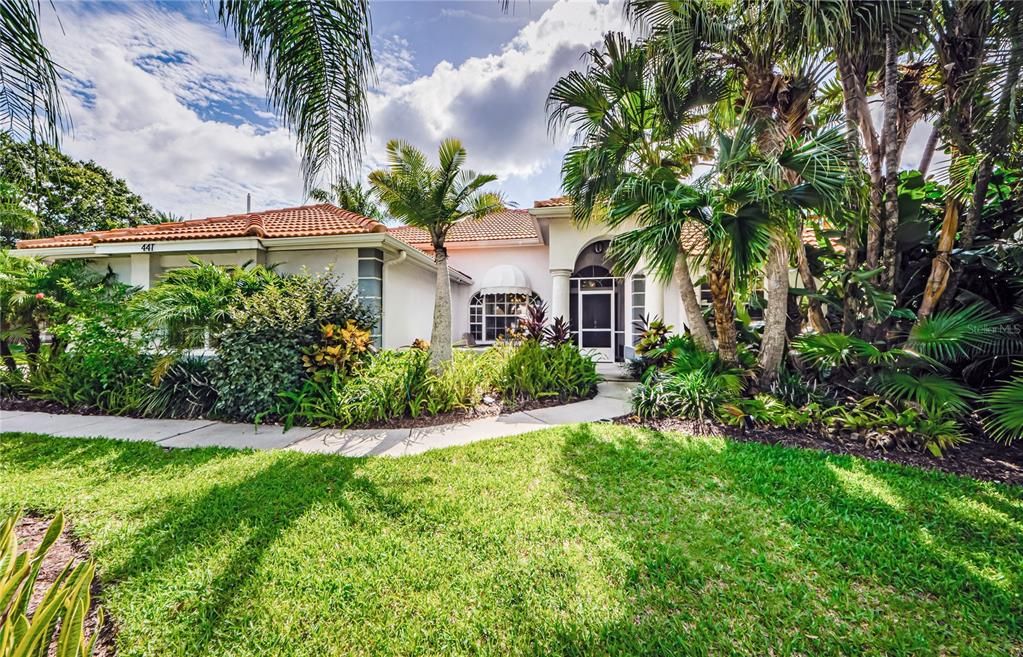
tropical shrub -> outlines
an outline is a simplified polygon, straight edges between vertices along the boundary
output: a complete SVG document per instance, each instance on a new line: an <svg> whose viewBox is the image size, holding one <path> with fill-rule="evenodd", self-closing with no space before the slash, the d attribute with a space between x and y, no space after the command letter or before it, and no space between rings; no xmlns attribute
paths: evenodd
<svg viewBox="0 0 1023 657"><path fill-rule="evenodd" d="M497 384L498 390L506 400L523 401L554 397L562 399L585 397L593 393L599 378L593 360L579 351L574 345L565 344L555 347L548 347L535 340L525 340L513 350L504 365Z"/></svg>
<svg viewBox="0 0 1023 657"><path fill-rule="evenodd" d="M141 400L138 410L140 414L147 417L192 418L203 417L211 412L217 399L217 392L212 380L212 365L210 359L199 356L188 356L178 357L172 356L158 361L153 369L151 382Z"/></svg>
<svg viewBox="0 0 1023 657"><path fill-rule="evenodd" d="M829 407L819 413L819 422L833 433L842 432L862 441L869 447L885 449L895 446L912 448L921 447L928 449L932 454L939 457L950 448L968 441L968 437L954 418L940 413L930 414L918 408L901 406L878 396L864 396L851 403Z"/></svg>
<svg viewBox="0 0 1023 657"><path fill-rule="evenodd" d="M230 313L230 324L221 336L213 374L213 381L219 396L213 411L220 416L247 421L276 407L278 391L293 391L301 389L306 376L302 360L303 352L321 339L323 326L330 324L346 326L350 320L358 327L370 327L375 319L371 311L361 305L352 287L340 288L334 275L315 277L298 276L283 278L278 282L240 300L239 306Z"/></svg>
<svg viewBox="0 0 1023 657"><path fill-rule="evenodd" d="M52 328L54 338L64 345L60 351L53 350L49 359L39 364L28 378L34 395L52 400L70 408L81 407L97 408L112 414L120 414L135 411L147 387L147 377L152 364L152 356L145 352L148 342L147 337L123 317L111 316L79 316Z"/></svg>
<svg viewBox="0 0 1023 657"><path fill-rule="evenodd" d="M700 362L696 358L678 359L668 367L653 374L648 381L640 383L633 392L632 402L635 413L642 418L670 417L697 420L722 420L727 412L726 405L737 403L742 392L744 379L740 369L723 367L715 354L704 353Z"/></svg>
<svg viewBox="0 0 1023 657"><path fill-rule="evenodd" d="M370 331L359 327L354 320L349 320L343 327L333 324L326 324L321 327L321 337L318 343L306 348L302 356L302 364L315 380L324 380L334 373L343 376L350 375L359 365L368 353L372 345L372 337Z"/></svg>
<svg viewBox="0 0 1023 657"><path fill-rule="evenodd" d="M15 657L53 654L80 657L91 657L99 632L88 636L86 621L92 603L91 590L95 569L94 561L88 560L75 565L68 563L44 594L33 612L29 614L29 606L45 557L62 532L64 525L63 515L58 513L49 526L37 548L31 552L19 550L18 540L15 531L17 517L8 517L0 527L0 639L0 657ZM100 609L97 613L97 627L103 626L103 614Z"/></svg>
<svg viewBox="0 0 1023 657"><path fill-rule="evenodd" d="M572 343L572 336L569 322L562 316L554 318L549 328L548 326L545 333L545 341L547 345L554 347Z"/></svg>
<svg viewBox="0 0 1023 657"><path fill-rule="evenodd" d="M166 346L181 348L200 348L215 343L217 337L227 326L231 319L231 310L237 306L242 297L250 295L278 282L279 276L273 270L260 266L219 266L191 257L189 266L168 270L155 286L133 297L132 309L142 323L161 331Z"/></svg>
<svg viewBox="0 0 1023 657"><path fill-rule="evenodd" d="M733 403L724 403L718 410L721 419L726 423L743 427L751 425L759 427L773 428L796 429L806 427L812 420L811 413L792 406L772 395L762 393L756 395L752 398L741 398Z"/></svg>

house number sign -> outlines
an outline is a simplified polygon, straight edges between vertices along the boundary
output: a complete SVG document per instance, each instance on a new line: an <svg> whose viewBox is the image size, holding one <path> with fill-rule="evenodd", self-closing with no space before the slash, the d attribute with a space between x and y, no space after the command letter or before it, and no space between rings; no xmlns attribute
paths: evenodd
<svg viewBox="0 0 1023 657"><path fill-rule="evenodd" d="M141 251L144 252L153 252L155 244L153 243L145 243L141 245Z"/></svg>

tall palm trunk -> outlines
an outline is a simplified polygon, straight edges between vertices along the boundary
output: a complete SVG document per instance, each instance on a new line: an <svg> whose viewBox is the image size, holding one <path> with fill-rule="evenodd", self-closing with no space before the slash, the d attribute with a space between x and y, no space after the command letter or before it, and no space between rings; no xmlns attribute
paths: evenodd
<svg viewBox="0 0 1023 657"><path fill-rule="evenodd" d="M789 254L787 235L777 235L767 258L765 270L765 283L767 298L767 304L764 314L764 332L761 344L759 363L760 373L758 382L761 387L765 387L776 379L783 361L787 337L786 329L787 317Z"/></svg>
<svg viewBox="0 0 1023 657"><path fill-rule="evenodd" d="M435 246L435 256L436 274L434 311L431 338L431 364L436 369L443 363L452 359L452 336L451 301L450 282L448 266L448 256L444 245Z"/></svg>
<svg viewBox="0 0 1023 657"><path fill-rule="evenodd" d="M947 287L951 266L951 253L959 223L960 207L958 201L950 194L946 196L944 217L930 274L926 283L920 308L917 314L919 319L927 317L935 310L938 302Z"/></svg>
<svg viewBox="0 0 1023 657"><path fill-rule="evenodd" d="M986 200L987 193L993 174L993 158L987 157L983 161L978 169L970 209L963 221L960 233L960 248L969 250L973 245ZM945 307L954 301L962 274L962 267L952 270L947 288L942 295L940 301L940 306Z"/></svg>
<svg viewBox="0 0 1023 657"><path fill-rule="evenodd" d="M926 178L928 172L940 137L940 120L932 128L924 148L918 168L923 178Z"/></svg>
<svg viewBox="0 0 1023 657"><path fill-rule="evenodd" d="M896 233L899 220L898 207L899 157L898 118L899 114L898 84L897 45L894 33L890 31L886 37L884 95L884 116L882 140L884 147L885 172L884 187L885 200L884 219L882 234L881 287L888 292L894 292L896 284L898 267Z"/></svg>
<svg viewBox="0 0 1023 657"><path fill-rule="evenodd" d="M811 272L805 246L800 242L796 251L796 261L802 287L811 295L817 295L816 282ZM819 299L808 296L807 317L810 324L817 333L825 333L829 331L829 327L824 315Z"/></svg>
<svg viewBox="0 0 1023 657"><path fill-rule="evenodd" d="M719 250L708 259L708 284L710 289L715 318L715 325L717 336L718 354L723 364L727 366L733 366L737 364L737 334L735 326L735 307L732 293L728 259L727 255Z"/></svg>
<svg viewBox="0 0 1023 657"><path fill-rule="evenodd" d="M676 260L675 271L677 281L679 288L680 300L686 315L688 327L697 346L708 352L713 352L715 348L712 336L697 297L693 283L686 253L682 250Z"/></svg>

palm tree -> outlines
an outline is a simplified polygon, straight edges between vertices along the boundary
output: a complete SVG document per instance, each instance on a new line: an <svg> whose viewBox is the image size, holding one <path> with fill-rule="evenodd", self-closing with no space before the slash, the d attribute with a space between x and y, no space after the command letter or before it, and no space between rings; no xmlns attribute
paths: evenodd
<svg viewBox="0 0 1023 657"><path fill-rule="evenodd" d="M763 262L771 255L778 234L787 232L787 216L805 209L819 210L833 207L842 196L844 183L844 136L837 130L828 130L815 137L788 141L782 153L766 157L759 149L753 124L747 123L731 132L717 131L717 157L712 170L691 184L679 182L676 173L663 167L647 173L625 175L610 199L608 219L614 226L633 216L640 226L613 239L611 253L618 268L628 271L642 258L666 268L674 238L671 232L680 224L680 220L698 224L706 234L707 248L701 256L705 261L714 311L718 353L724 364L736 365L735 294L746 290L758 281Z"/></svg>
<svg viewBox="0 0 1023 657"><path fill-rule="evenodd" d="M929 23L935 35L936 70L941 82L941 130L950 155L950 171L956 193L947 194L944 216L935 256L918 315L925 318L934 311L942 299L953 300L958 281L952 274L952 250L960 231L959 245L964 249L972 247L996 161L1009 156L1012 140L1020 123L1020 98L1023 88L1020 71L1023 66L1023 6L1019 3L985 3L962 0L943 0L934 4ZM966 196L969 196L968 212L960 230L960 216Z"/></svg>
<svg viewBox="0 0 1023 657"><path fill-rule="evenodd" d="M190 266L169 270L155 287L133 296L132 308L141 322L164 333L167 345L177 348L201 348L209 345L218 331L222 331L230 322L232 311L243 296L250 295L276 282L279 276L273 269L260 266L219 266L191 257Z"/></svg>
<svg viewBox="0 0 1023 657"><path fill-rule="evenodd" d="M364 188L360 182L353 183L342 178L328 190L320 188L310 190L309 195L313 200L322 203L330 203L342 208L382 222L386 218L384 213L374 199L371 189Z"/></svg>
<svg viewBox="0 0 1023 657"><path fill-rule="evenodd" d="M712 75L678 77L672 68L658 68L644 44L635 44L619 33L607 33L601 49L593 49L587 54L590 64L585 72L574 71L558 80L546 99L551 130L572 126L579 143L566 154L562 167L563 189L572 200L574 220L583 225L593 220L626 178L637 190L645 171L661 177L649 180L651 193L658 192L657 184L690 176L695 161L711 154L708 135L695 128L703 118L701 110L722 97L724 90L721 80ZM687 208L651 199L640 205L645 208L646 248L642 249L649 273L665 281L675 276L694 342L707 351L714 350L713 338L703 316L690 271L690 256L683 247L682 234ZM620 225L627 217L620 217L611 224ZM628 269L640 264L637 257Z"/></svg>
<svg viewBox="0 0 1023 657"><path fill-rule="evenodd" d="M422 152L407 142L392 139L387 145L388 169L372 171L368 179L391 216L413 226L426 230L430 236L436 267L436 282L434 312L431 340L431 358L434 368L452 358L450 279L445 239L453 226L468 218L479 219L506 206L502 195L482 190L485 186L497 179L495 175L477 173L463 168L467 155L466 150L457 139L447 139L439 146L439 167L431 166Z"/></svg>
<svg viewBox="0 0 1023 657"><path fill-rule="evenodd" d="M366 87L372 72L368 0L322 0L315 2L277 2L270 0L207 0L216 10L218 21L233 32L252 67L265 75L268 100L287 126L295 131L302 148L302 165L307 185L321 172L333 177L352 169L361 149L367 122ZM33 0L0 0L0 120L7 129L23 138L56 142L68 118L60 96L58 67L43 44L39 30L37 12L40 3Z"/></svg>
<svg viewBox="0 0 1023 657"><path fill-rule="evenodd" d="M745 0L729 3L701 0L678 2L671 0L631 0L627 8L634 20L648 28L652 35L652 46L667 67L691 78L713 71L721 72L739 93L739 99L718 110L725 115L733 114L735 104L758 124L759 150L767 156L777 155L784 147L786 139L802 134L809 105L822 72L810 59L809 36L815 27L817 8L804 3L785 0ZM765 327L760 352L761 384L770 383L776 377L784 356L787 339L788 278L791 235L778 231L764 270L769 299L765 314Z"/></svg>

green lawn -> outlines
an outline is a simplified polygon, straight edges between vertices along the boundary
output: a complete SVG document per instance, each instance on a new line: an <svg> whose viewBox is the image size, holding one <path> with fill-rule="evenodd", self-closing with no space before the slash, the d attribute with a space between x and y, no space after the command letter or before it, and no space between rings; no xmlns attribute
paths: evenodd
<svg viewBox="0 0 1023 657"><path fill-rule="evenodd" d="M0 511L63 509L92 547L106 585L105 604L120 622L120 655L449 655L453 654L782 655L1020 655L1023 647L1023 490L891 465L807 451L584 424L399 459L351 459L290 453L217 450L163 451L151 445L5 434L0 439Z"/></svg>

